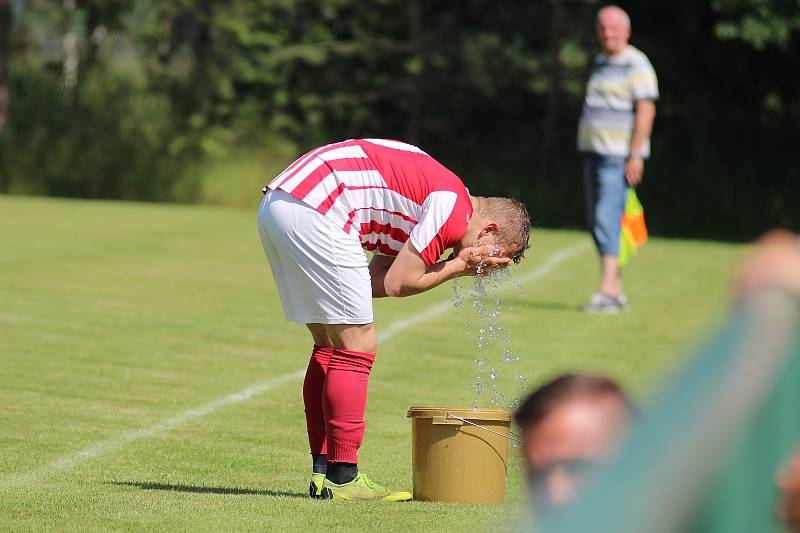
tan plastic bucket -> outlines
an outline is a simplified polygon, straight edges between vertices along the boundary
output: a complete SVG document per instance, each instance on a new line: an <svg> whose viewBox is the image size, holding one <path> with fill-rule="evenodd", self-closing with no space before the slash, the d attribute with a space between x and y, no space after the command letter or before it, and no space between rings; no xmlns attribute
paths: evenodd
<svg viewBox="0 0 800 533"><path fill-rule="evenodd" d="M510 431L511 413L503 410L413 407L407 412L412 424L412 456L414 500L466 503L499 503L503 501L506 483L506 472L508 453L508 435Z"/></svg>

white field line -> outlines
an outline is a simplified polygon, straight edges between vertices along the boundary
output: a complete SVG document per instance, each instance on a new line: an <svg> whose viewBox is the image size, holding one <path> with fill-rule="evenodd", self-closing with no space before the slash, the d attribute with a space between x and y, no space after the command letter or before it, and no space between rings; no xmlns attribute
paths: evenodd
<svg viewBox="0 0 800 533"><path fill-rule="evenodd" d="M73 468L79 464L103 455L129 443L145 438L151 437L159 433L171 430L195 419L203 417L225 407L250 399L285 383L296 380L304 376L305 368L260 382L245 389L222 398L215 400L165 419L155 425L141 429L129 431L63 456L37 469L11 477L2 485L25 485L55 473Z"/></svg>
<svg viewBox="0 0 800 533"><path fill-rule="evenodd" d="M552 254L537 268L515 279L520 286L537 281L548 274L561 263L589 248L590 242L584 241L577 244L566 247ZM395 322L383 329L383 333L379 335L379 344L389 339L412 326L430 321L452 308L452 302L444 301L413 317Z"/></svg>
<svg viewBox="0 0 800 533"><path fill-rule="evenodd" d="M43 466L28 472L12 476L2 481L0 485L11 486L26 485L56 473L70 469L82 463L106 454L129 443L177 428L191 421L208 415L228 406L242 402L269 391L281 385L302 378L305 372L305 368L265 380L240 391L170 417L150 427L129 431L63 456ZM589 243L585 241L562 249L549 256L542 265L518 278L517 282L522 285L539 280L561 263L589 248ZM379 334L379 342L386 342L398 334L415 325L429 321L446 312L453 305L447 301L431 307L426 311L411 318L394 322Z"/></svg>

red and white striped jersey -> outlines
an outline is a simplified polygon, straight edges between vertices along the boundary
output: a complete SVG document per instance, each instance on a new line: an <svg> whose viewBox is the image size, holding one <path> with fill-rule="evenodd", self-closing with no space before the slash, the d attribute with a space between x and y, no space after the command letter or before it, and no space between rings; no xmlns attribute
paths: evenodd
<svg viewBox="0 0 800 533"><path fill-rule="evenodd" d="M473 211L470 195L460 178L419 148L399 141L379 139L359 139L330 144L311 151L298 159L266 186L270 189L281 189L327 216L346 232L360 240L362 247L377 254L396 256L408 238L428 266L434 264L445 250L457 244L464 234Z"/></svg>

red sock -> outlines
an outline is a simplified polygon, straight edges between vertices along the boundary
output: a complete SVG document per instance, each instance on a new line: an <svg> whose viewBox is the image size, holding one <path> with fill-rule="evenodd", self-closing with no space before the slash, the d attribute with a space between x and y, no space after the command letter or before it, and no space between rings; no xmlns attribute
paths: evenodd
<svg viewBox="0 0 800 533"><path fill-rule="evenodd" d="M323 405L323 391L329 364L334 350L333 348L315 345L307 369L303 386L303 395L310 450L312 454L327 454L325 419Z"/></svg>
<svg viewBox="0 0 800 533"><path fill-rule="evenodd" d="M346 350L334 349L328 368L323 396L328 446L328 462L337 462L358 463L358 451L363 440L365 425L364 417L367 399L368 379L375 358L374 354Z"/></svg>

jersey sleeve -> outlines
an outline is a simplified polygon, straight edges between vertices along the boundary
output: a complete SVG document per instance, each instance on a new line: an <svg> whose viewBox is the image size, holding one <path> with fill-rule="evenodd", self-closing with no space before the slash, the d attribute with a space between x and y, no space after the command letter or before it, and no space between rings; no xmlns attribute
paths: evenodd
<svg viewBox="0 0 800 533"><path fill-rule="evenodd" d="M471 205L466 207L465 202L455 191L437 191L430 194L424 202L422 215L409 236L410 242L420 254L428 267L436 263L445 250L456 245L463 236L466 230L471 212Z"/></svg>
<svg viewBox="0 0 800 533"><path fill-rule="evenodd" d="M656 74L650 62L646 57L642 56L639 60L634 62L629 77L634 100L657 100L659 96L658 84Z"/></svg>

